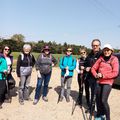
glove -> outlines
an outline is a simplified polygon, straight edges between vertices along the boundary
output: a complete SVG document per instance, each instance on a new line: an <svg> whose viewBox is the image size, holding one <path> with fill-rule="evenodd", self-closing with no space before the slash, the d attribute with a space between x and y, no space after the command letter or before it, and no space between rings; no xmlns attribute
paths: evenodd
<svg viewBox="0 0 120 120"><path fill-rule="evenodd" d="M41 75L39 69L37 72L37 77L40 78L41 78Z"/></svg>

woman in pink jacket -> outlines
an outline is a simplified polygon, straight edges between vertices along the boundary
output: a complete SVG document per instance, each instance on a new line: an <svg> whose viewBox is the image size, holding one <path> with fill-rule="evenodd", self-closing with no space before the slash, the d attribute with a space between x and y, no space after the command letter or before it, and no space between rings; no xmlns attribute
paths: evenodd
<svg viewBox="0 0 120 120"><path fill-rule="evenodd" d="M97 110L97 115L95 119L96 120L104 120L105 116L106 118L106 120L110 120L110 110L108 102L108 98L111 91L113 82L114 82L114 78L117 77L117 76L119 72L119 62L117 58L118 57L116 57L112 55L113 51L113 49L111 45L110 44L106 44L105 46L104 44L103 51L103 55L101 55L101 56L96 62L91 69L91 71L93 75L97 80L97 84L98 82L96 89L96 94Z"/></svg>

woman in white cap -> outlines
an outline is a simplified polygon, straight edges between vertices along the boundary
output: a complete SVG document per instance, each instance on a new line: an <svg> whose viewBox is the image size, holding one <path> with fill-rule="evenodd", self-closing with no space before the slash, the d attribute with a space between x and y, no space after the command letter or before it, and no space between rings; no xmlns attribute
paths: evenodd
<svg viewBox="0 0 120 120"><path fill-rule="evenodd" d="M29 87L32 70L32 66L33 67L35 63L35 59L33 55L31 53L31 45L29 44L24 44L23 48L23 52L18 56L17 65L17 70L16 68L17 76L20 77L19 90L19 102L22 106L24 104L24 100L30 100L29 95Z"/></svg>
<svg viewBox="0 0 120 120"><path fill-rule="evenodd" d="M118 57L116 57L112 55L113 51L113 49L111 45L110 44L106 44L105 46L104 44L103 51L103 55L101 55L101 56L96 62L91 69L91 71L94 76L97 80L98 85L97 83L96 94L97 110L97 115L95 119L96 120L101 120L105 119L106 116L106 120L110 120L110 108L108 102L108 98L111 91L113 82L114 82L114 78L117 77L117 76L119 72L119 62L117 58Z"/></svg>

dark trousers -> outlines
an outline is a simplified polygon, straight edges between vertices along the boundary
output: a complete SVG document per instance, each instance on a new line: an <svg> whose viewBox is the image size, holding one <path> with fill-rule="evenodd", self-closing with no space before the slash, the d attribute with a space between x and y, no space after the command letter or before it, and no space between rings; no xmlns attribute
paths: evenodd
<svg viewBox="0 0 120 120"><path fill-rule="evenodd" d="M0 80L0 102L1 104L4 100L5 96L6 84L6 80Z"/></svg>
<svg viewBox="0 0 120 120"><path fill-rule="evenodd" d="M84 80L84 76L80 74L78 74L78 78L79 92L79 103L82 104L83 88L85 84L85 88L86 100L88 107L89 105L89 82L86 80Z"/></svg>
<svg viewBox="0 0 120 120"><path fill-rule="evenodd" d="M47 74L41 74L41 78L38 78L36 88L35 95L35 99L37 99L38 100L40 96L40 93L43 81L44 81L43 90L43 97L47 96L48 89L48 85L50 80L51 74L51 72Z"/></svg>
<svg viewBox="0 0 120 120"><path fill-rule="evenodd" d="M112 86L107 84L98 84L96 94L97 109L97 114L98 116L102 115L106 115L106 120L110 120L110 110L108 102L108 99L110 92L112 88Z"/></svg>

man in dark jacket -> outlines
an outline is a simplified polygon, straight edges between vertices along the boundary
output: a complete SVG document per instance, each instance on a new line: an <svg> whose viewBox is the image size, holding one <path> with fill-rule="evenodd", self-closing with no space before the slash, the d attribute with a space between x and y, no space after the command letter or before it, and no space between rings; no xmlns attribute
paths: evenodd
<svg viewBox="0 0 120 120"><path fill-rule="evenodd" d="M86 64L85 65L87 74L86 72L87 76L86 77L86 82L88 83L87 88L86 87L87 91L86 97L87 99L88 109L91 110L91 108L93 100L94 94L95 94L96 80L91 73L91 68L98 58L100 57L101 53L101 48L100 50L101 43L99 39L94 39L91 44L92 48L91 52L89 53L86 59ZM89 90L89 86L91 89L91 101L89 95L90 94ZM89 110L85 111L88 112L88 111Z"/></svg>

